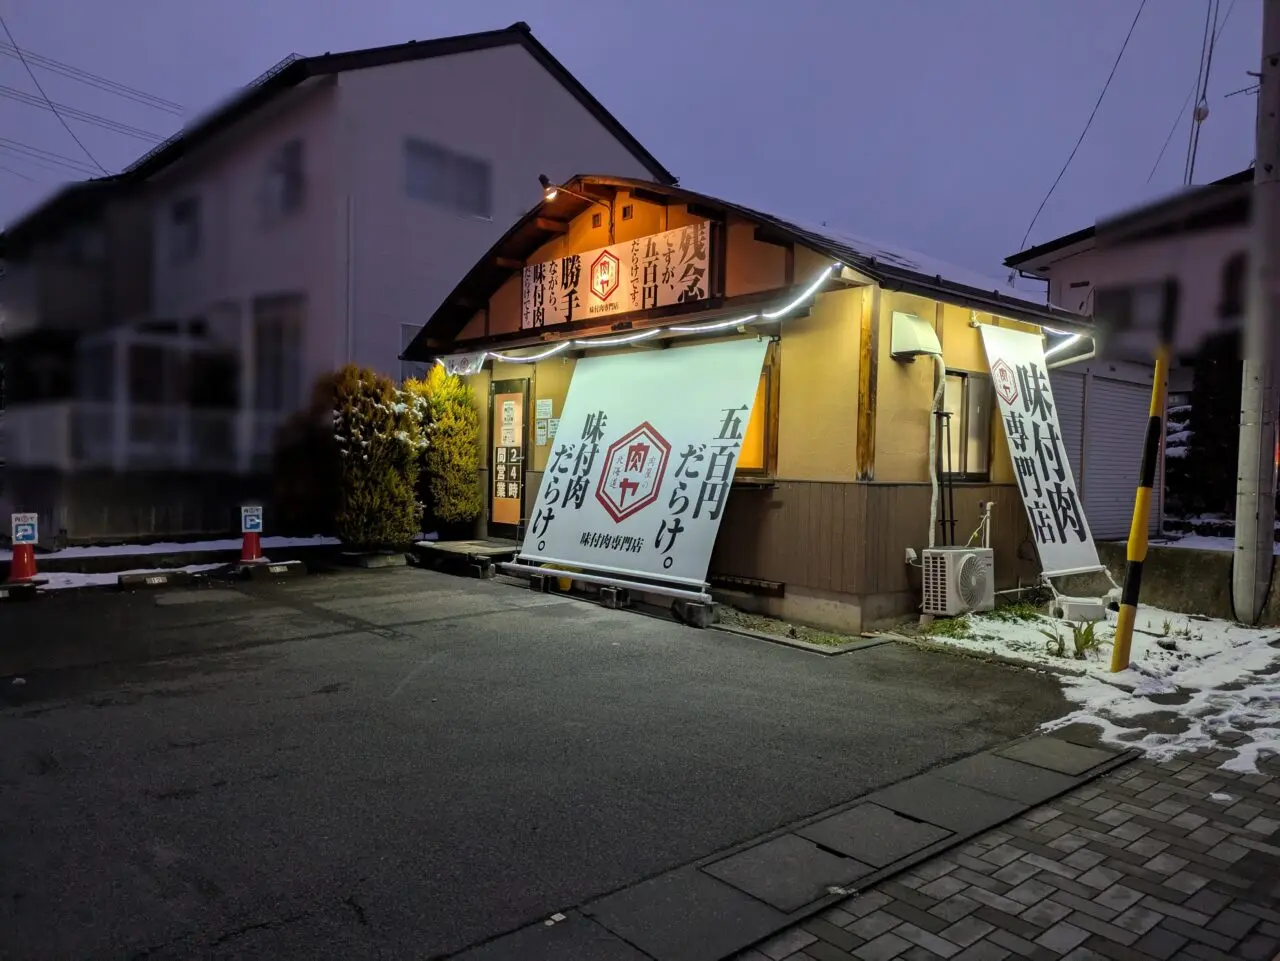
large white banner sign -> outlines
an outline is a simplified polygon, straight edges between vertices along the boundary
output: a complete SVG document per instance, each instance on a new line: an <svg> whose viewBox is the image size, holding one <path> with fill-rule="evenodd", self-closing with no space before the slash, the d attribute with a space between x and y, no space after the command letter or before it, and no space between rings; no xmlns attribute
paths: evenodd
<svg viewBox="0 0 1280 961"><path fill-rule="evenodd" d="M528 329L602 316L619 315L635 311L703 300L709 296L709 222L704 221L655 234L523 268L521 329Z"/></svg>
<svg viewBox="0 0 1280 961"><path fill-rule="evenodd" d="M994 388L1015 473L1043 570L1047 575L1097 569L1101 566L1064 447L1040 335L986 325L981 330Z"/></svg>
<svg viewBox="0 0 1280 961"><path fill-rule="evenodd" d="M525 560L701 587L705 582L708 565L754 403L767 345L762 337L689 347L649 350L578 360L520 556Z"/></svg>

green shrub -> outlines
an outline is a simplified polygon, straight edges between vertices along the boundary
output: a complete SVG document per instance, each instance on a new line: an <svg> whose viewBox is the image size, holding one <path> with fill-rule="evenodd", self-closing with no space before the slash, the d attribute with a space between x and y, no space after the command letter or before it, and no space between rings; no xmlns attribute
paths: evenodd
<svg viewBox="0 0 1280 961"><path fill-rule="evenodd" d="M483 509L482 493L477 480L480 463L479 414L475 406L472 388L461 378L436 364L424 379L405 382L405 391L418 399L428 443L423 454L420 488L428 524L452 525L475 520Z"/></svg>
<svg viewBox="0 0 1280 961"><path fill-rule="evenodd" d="M335 518L337 536L346 544L360 549L400 546L410 543L421 528L422 509L417 496L420 458L426 444L416 398L399 390L390 379L369 369L348 365L336 374L332 426L339 453L341 481Z"/></svg>
<svg viewBox="0 0 1280 961"><path fill-rule="evenodd" d="M288 419L279 431L273 457L273 472L275 516L279 534L301 536L336 536L335 522L341 486L341 463L333 428L333 415L336 392L337 375L329 373L316 380L308 407Z"/></svg>

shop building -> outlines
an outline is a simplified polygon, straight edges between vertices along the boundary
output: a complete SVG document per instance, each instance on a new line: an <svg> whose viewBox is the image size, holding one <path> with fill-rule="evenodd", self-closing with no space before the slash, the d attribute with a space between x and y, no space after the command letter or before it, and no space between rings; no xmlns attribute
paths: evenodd
<svg viewBox="0 0 1280 961"><path fill-rule="evenodd" d="M759 343L760 363L752 371L731 479L713 530L705 583L762 612L853 631L920 608L921 570L907 558L936 543L965 545L989 504L996 590L1032 584L1040 573L1037 551L1000 414L999 398L984 348L984 326L1033 333L1053 366L1070 363L1092 350L1091 325L1077 314L1030 300L968 271L821 227L810 227L682 188L608 176L580 176L560 186L546 182L545 200L516 223L466 275L405 350L407 362L440 362L471 380L481 409L483 464L478 481L487 494L478 536L521 539L539 524L539 488L560 482L557 455L580 435L580 423L560 425L570 391L588 358L623 357L637 377L625 400L637 428L609 445L595 500L606 503L610 459L632 441L655 442L645 408L677 404L710 374L698 369L705 346L735 340ZM605 506L615 520L646 508L645 491L632 482L628 507ZM682 442L672 444L656 470L676 473ZM662 526L660 505L642 530Z"/></svg>

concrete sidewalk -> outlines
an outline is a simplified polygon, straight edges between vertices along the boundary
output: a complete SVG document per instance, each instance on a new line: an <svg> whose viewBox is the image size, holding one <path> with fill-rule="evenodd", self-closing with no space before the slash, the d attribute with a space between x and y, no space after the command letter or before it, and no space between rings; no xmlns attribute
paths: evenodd
<svg viewBox="0 0 1280 961"><path fill-rule="evenodd" d="M1161 763L1133 762L1024 816L856 896L738 955L735 961L991 961L1004 958L1139 961L1175 959L1269 961L1280 956L1280 757L1261 760L1258 775L1238 775L1217 768L1232 752L1220 752Z"/></svg>

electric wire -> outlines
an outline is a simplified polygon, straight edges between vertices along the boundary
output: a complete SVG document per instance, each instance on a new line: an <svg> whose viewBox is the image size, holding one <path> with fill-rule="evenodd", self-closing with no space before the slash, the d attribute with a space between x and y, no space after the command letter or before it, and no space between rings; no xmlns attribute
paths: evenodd
<svg viewBox="0 0 1280 961"><path fill-rule="evenodd" d="M1216 30L1220 5L1220 0L1211 0L1210 5L1213 17L1213 29L1206 29L1205 38L1207 49L1203 56L1202 78L1199 82L1200 93L1193 116L1187 156L1184 167L1184 187L1193 184L1196 158L1198 154L1198 147L1203 121L1207 116L1208 104L1207 98L1214 51L1216 44Z"/></svg>
<svg viewBox="0 0 1280 961"><path fill-rule="evenodd" d="M1150 184L1155 175L1180 124L1200 85L1199 75L1195 84L1185 99L1179 110L1145 182ZM1231 0L1224 16L1215 33L1214 42L1220 37L1235 6L1236 0Z"/></svg>
<svg viewBox="0 0 1280 961"><path fill-rule="evenodd" d="M1027 240L1040 215L1065 174L1087 134L1107 93L1146 4L1148 0L1141 0L1121 46L1097 100L1079 136L1066 161L1033 216L1020 245L1019 249L1025 249Z"/></svg>
<svg viewBox="0 0 1280 961"><path fill-rule="evenodd" d="M181 105L142 90L81 69L57 60L37 54L27 49L20 49L14 45L0 42L0 54L20 60L24 57L32 64L45 70L133 101L137 103L180 116L185 112Z"/></svg>
<svg viewBox="0 0 1280 961"><path fill-rule="evenodd" d="M17 43L3 15L0 13L0 26L17 52L28 74L41 96L59 120L61 124L75 142L102 174L109 175L109 171L105 168L87 148L51 101L41 85L25 55Z"/></svg>
<svg viewBox="0 0 1280 961"><path fill-rule="evenodd" d="M44 110L49 111L55 108L67 117L139 140L154 143L160 142L163 138L155 133L110 119L110 118L54 101L51 107L38 97L5 85L0 85L0 96Z"/></svg>
<svg viewBox="0 0 1280 961"><path fill-rule="evenodd" d="M0 137L0 152L42 165L51 164L69 169L82 174L94 175L98 172L82 160L42 149L22 142Z"/></svg>

